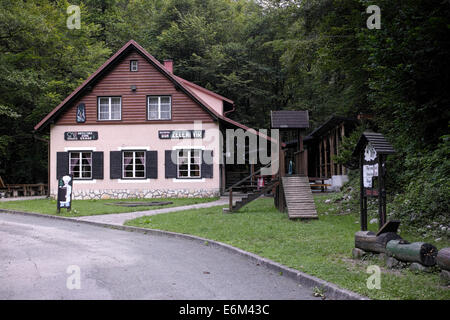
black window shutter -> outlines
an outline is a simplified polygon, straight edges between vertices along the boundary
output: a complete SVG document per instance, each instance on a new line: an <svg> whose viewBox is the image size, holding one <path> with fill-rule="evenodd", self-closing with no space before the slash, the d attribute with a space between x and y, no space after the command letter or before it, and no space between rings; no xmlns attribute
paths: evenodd
<svg viewBox="0 0 450 320"><path fill-rule="evenodd" d="M121 179L122 177L122 152L120 151L110 151L110 179Z"/></svg>
<svg viewBox="0 0 450 320"><path fill-rule="evenodd" d="M158 160L157 157L157 151L147 151L146 154L146 177L149 178L153 179L157 179Z"/></svg>
<svg viewBox="0 0 450 320"><path fill-rule="evenodd" d="M104 172L103 174L104 169L103 158L104 160L103 153L104 152L92 152L92 178L95 179L104 179Z"/></svg>
<svg viewBox="0 0 450 320"><path fill-rule="evenodd" d="M61 178L63 176L69 174L69 153L67 152L57 152L57 176L56 174L57 179Z"/></svg>
<svg viewBox="0 0 450 320"><path fill-rule="evenodd" d="M211 150L203 150L203 154L201 168L201 172L202 178L213 178L213 151Z"/></svg>
<svg viewBox="0 0 450 320"><path fill-rule="evenodd" d="M177 178L177 165L172 160L172 150L165 150L165 177L168 178ZM174 153L177 151L173 151Z"/></svg>

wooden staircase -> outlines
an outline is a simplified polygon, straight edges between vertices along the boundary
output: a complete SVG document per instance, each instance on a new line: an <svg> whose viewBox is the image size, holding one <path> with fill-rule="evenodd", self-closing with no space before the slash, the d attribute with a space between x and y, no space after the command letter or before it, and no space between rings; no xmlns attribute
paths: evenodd
<svg viewBox="0 0 450 320"><path fill-rule="evenodd" d="M319 218L318 217L308 177L304 176L292 175L282 177L282 184L288 212L288 215L290 219L302 218L309 219Z"/></svg>
<svg viewBox="0 0 450 320"><path fill-rule="evenodd" d="M277 180L273 180L265 186L260 189L248 194L239 200L232 204L231 209L230 211L230 208L223 208L223 212L225 213L237 211L244 206L249 203L255 200L264 194L278 185L279 181Z"/></svg>

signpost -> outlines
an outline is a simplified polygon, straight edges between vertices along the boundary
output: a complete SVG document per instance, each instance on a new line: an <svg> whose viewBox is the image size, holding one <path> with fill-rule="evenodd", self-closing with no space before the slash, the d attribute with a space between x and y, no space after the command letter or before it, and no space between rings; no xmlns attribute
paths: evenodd
<svg viewBox="0 0 450 320"><path fill-rule="evenodd" d="M67 208L67 212L71 210L72 192L72 188L73 176L71 175L65 175L58 180L58 184L57 205L57 212L60 213L60 209L63 208Z"/></svg>
<svg viewBox="0 0 450 320"><path fill-rule="evenodd" d="M387 155L395 153L395 151L390 143L386 140L382 134L371 132L364 132L361 136L353 153L354 157L358 156L360 165L360 222L362 231L367 231L367 197L378 197L379 230L386 224L386 194L385 185L386 169L385 164ZM377 189L373 188L376 181Z"/></svg>

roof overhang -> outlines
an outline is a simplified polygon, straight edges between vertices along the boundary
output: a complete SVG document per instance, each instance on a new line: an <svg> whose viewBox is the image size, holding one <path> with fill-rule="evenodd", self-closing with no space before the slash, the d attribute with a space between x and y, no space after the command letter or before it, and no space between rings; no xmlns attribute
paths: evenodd
<svg viewBox="0 0 450 320"><path fill-rule="evenodd" d="M107 73L125 56L133 50L135 50L149 62L154 67L162 74L173 83L176 89L182 91L198 104L211 116L214 121L217 121L220 115L214 110L177 77L170 72L155 58L136 42L134 40L130 40L91 75L77 88L68 96L55 108L34 127L35 132L43 129L55 120L65 109L69 105L74 102L80 97L88 91L92 89L93 85Z"/></svg>

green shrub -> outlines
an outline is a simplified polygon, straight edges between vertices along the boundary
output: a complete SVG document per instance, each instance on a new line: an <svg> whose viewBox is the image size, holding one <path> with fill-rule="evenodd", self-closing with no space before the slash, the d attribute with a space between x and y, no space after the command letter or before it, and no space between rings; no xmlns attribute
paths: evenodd
<svg viewBox="0 0 450 320"><path fill-rule="evenodd" d="M406 170L404 174L405 181L409 181L405 187L404 192L396 196L392 204L393 216L412 226L420 227L432 223L442 225L448 228L450 225L450 214L449 210L450 202L450 135L442 137L443 142L439 144L437 149L428 154L406 156L405 163ZM439 228L436 233L442 233L446 234L446 231Z"/></svg>

